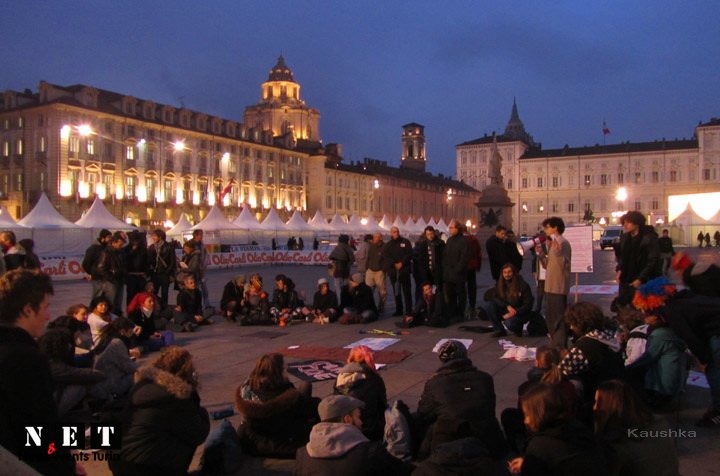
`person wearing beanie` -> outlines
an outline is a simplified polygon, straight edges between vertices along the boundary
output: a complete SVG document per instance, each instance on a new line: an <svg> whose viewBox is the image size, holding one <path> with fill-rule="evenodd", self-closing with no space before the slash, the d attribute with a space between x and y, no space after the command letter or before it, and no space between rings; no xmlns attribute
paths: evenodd
<svg viewBox="0 0 720 476"><path fill-rule="evenodd" d="M693 262L687 253L683 252L677 252L674 256L671 263L671 268L681 275L683 284L692 290L696 294L715 297L720 297L720 258L716 254L711 258L704 258L698 262Z"/></svg>
<svg viewBox="0 0 720 476"><path fill-rule="evenodd" d="M707 377L711 396L711 406L696 425L700 426L720 428L720 299L696 294L687 289L680 291L666 278L657 278L648 282L637 290L633 299L633 305L647 314L654 314L660 318L685 342L692 353L699 361Z"/></svg>
<svg viewBox="0 0 720 476"><path fill-rule="evenodd" d="M301 312L307 317L305 318L315 323L324 324L336 321L338 314L338 297L334 291L330 290L329 281L325 278L318 279L318 290L314 295L311 307L304 307Z"/></svg>
<svg viewBox="0 0 720 476"><path fill-rule="evenodd" d="M418 457L420 460L429 456L435 448L444 443L467 437L475 437L481 440L494 460L504 457L506 446L495 412L496 398L492 376L474 367L463 344L454 340L447 340L438 350L438 356L442 365L425 384L415 417L421 441Z"/></svg>
<svg viewBox="0 0 720 476"><path fill-rule="evenodd" d="M341 306L343 314L338 320L342 324L368 323L377 320L377 309L372 290L366 283L361 273L354 273L350 278L348 284L342 287L341 296Z"/></svg>
<svg viewBox="0 0 720 476"><path fill-rule="evenodd" d="M323 475L331 476L344 475L356 476L365 475L371 476L386 475L409 475L414 468L411 464L402 462L388 453L384 447L382 441L370 441L363 435L361 411L365 405L361 400L343 395L332 395L322 400L317 408L321 421L312 428L309 441L306 445L297 450L294 474L298 476Z"/></svg>

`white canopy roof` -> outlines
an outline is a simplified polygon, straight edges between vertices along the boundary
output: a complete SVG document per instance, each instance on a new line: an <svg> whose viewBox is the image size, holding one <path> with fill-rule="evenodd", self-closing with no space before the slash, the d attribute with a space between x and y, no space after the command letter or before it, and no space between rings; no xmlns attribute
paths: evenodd
<svg viewBox="0 0 720 476"><path fill-rule="evenodd" d="M436 228L441 232L448 232L448 226L445 222L443 218L440 218L440 220L437 224Z"/></svg>
<svg viewBox="0 0 720 476"><path fill-rule="evenodd" d="M73 223L66 219L56 210L47 197L43 192L35 207L21 220L18 223L23 226L40 229L56 229L60 228L75 229L82 229L87 227Z"/></svg>
<svg viewBox="0 0 720 476"><path fill-rule="evenodd" d="M374 216L371 215L367 217L367 224L368 232L381 232L385 231L378 223Z"/></svg>
<svg viewBox="0 0 720 476"><path fill-rule="evenodd" d="M425 228L426 228L427 224L422 216L417 220L415 224L416 228L419 233L423 233Z"/></svg>
<svg viewBox="0 0 720 476"><path fill-rule="evenodd" d="M404 224L404 228L400 228L405 230L405 234L416 234L417 232L417 228L415 223L411 216L408 216L408 217Z"/></svg>
<svg viewBox="0 0 720 476"><path fill-rule="evenodd" d="M402 235L405 231L405 225L402 220L400 216L401 215L397 215L391 226L391 227L394 226L398 228L400 232Z"/></svg>
<svg viewBox="0 0 720 476"><path fill-rule="evenodd" d="M286 224L287 229L290 231L311 231L312 227L306 223L297 209L296 209L291 217Z"/></svg>
<svg viewBox="0 0 720 476"><path fill-rule="evenodd" d="M266 218L262 221L261 226L262 229L268 231L287 231L287 228L285 224L279 217L275 209L271 208Z"/></svg>
<svg viewBox="0 0 720 476"><path fill-rule="evenodd" d="M244 206L242 211L240 214L233 222L234 225L245 230L257 230L261 229L261 225L254 214L251 211L249 206Z"/></svg>
<svg viewBox="0 0 720 476"><path fill-rule="evenodd" d="M213 205L209 212L203 220L189 229L192 230L202 229L204 231L237 230L239 228L228 221L217 205Z"/></svg>
<svg viewBox="0 0 720 476"><path fill-rule="evenodd" d="M181 213L180 217L176 224L170 229L165 233L168 235L181 235L182 233L191 229L193 225L189 221L186 216L185 213Z"/></svg>
<svg viewBox="0 0 720 476"><path fill-rule="evenodd" d="M437 229L437 221L432 217L430 217L429 222L428 220L427 225L432 226Z"/></svg>
<svg viewBox="0 0 720 476"><path fill-rule="evenodd" d="M344 220L337 211L330 221L329 225L332 230L336 231L343 232L347 231L347 224Z"/></svg>
<svg viewBox="0 0 720 476"><path fill-rule="evenodd" d="M331 229L327 221L320 212L319 210L316 210L314 216L310 219L308 223L311 228L316 232L321 231L330 231Z"/></svg>
<svg viewBox="0 0 720 476"><path fill-rule="evenodd" d="M85 227L97 229L124 230L128 230L135 229L135 227L119 220L108 211L99 197L96 197L91 206L79 220L75 222L78 225Z"/></svg>
<svg viewBox="0 0 720 476"><path fill-rule="evenodd" d="M4 205L0 207L0 229L20 229L25 227L20 225L9 213Z"/></svg>
<svg viewBox="0 0 720 476"><path fill-rule="evenodd" d="M392 223L389 218L387 214L384 214L380 222L379 223L380 228L384 229L385 231L389 230L392 225Z"/></svg>

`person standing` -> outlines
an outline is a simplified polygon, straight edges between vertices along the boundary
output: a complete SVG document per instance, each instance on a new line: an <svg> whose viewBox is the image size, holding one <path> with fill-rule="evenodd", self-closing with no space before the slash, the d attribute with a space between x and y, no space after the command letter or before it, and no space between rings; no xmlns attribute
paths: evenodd
<svg viewBox="0 0 720 476"><path fill-rule="evenodd" d="M549 217L542 222L544 231L549 240L546 253L541 246L536 246L536 251L541 264L546 271L544 290L545 310L545 317L552 344L561 348L566 348L567 342L567 328L564 322L564 316L570 285L571 253L571 245L563 236L565 225L563 220L559 217Z"/></svg>
<svg viewBox="0 0 720 476"><path fill-rule="evenodd" d="M669 236L669 231L665 228L662 233L662 237L658 238L658 243L660 255L662 262L662 274L666 276L668 275L668 273L674 251L672 240Z"/></svg>
<svg viewBox="0 0 720 476"><path fill-rule="evenodd" d="M106 229L100 230L100 232L96 243L91 244L86 251L81 266L86 275L85 279L91 282L92 291L90 300L102 294L102 288L101 277L93 273L98 260L102 252L108 245L112 237L112 233Z"/></svg>
<svg viewBox="0 0 720 476"><path fill-rule="evenodd" d="M446 312L449 320L463 320L466 300L466 293L465 288L466 284L469 248L467 239L463 234L462 224L453 219L449 226L450 237L447 240L443 262L443 288L445 303L447 307Z"/></svg>
<svg viewBox="0 0 720 476"><path fill-rule="evenodd" d="M700 231L697 236L698 245L701 249L703 244L704 239L704 235L702 231Z"/></svg>
<svg viewBox="0 0 720 476"><path fill-rule="evenodd" d="M646 226L646 218L640 211L630 211L621 217L624 233L620 240L618 262L616 269L619 287L618 305L630 305L636 289L643 284L661 274L660 250L657 235L651 226Z"/></svg>
<svg viewBox="0 0 720 476"><path fill-rule="evenodd" d="M495 234L486 240L486 251L487 251L491 274L494 282L496 282L501 275L502 266L510 261L505 243L507 231L506 227L502 225L498 225L495 230Z"/></svg>
<svg viewBox="0 0 720 476"><path fill-rule="evenodd" d="M409 310L413 308L411 289L411 273L412 245L409 240L401 236L398 227L394 226L391 229L391 240L383 246L383 255L386 273L390 278L390 282L395 298L395 312L392 316L402 316L405 308Z"/></svg>
<svg viewBox="0 0 720 476"><path fill-rule="evenodd" d="M119 316L122 315L122 290L126 274L126 270L125 257L122 249L125 245L125 240L124 235L120 232L116 232L112 237L109 245L102 252L96 265L96 274L101 277L101 289L112 305L111 312Z"/></svg>
<svg viewBox="0 0 720 476"><path fill-rule="evenodd" d="M508 258L508 262L514 265L518 272L521 271L523 262L523 255L521 255L519 251L515 233L511 230L507 230L505 244Z"/></svg>
<svg viewBox="0 0 720 476"><path fill-rule="evenodd" d="M138 231L133 231L128 236L129 240L129 244L124 250L127 269L126 286L126 303L128 306L137 293L144 291L148 270L148 253L147 248L144 243L145 239L144 234Z"/></svg>
<svg viewBox="0 0 720 476"><path fill-rule="evenodd" d="M419 278L416 287L421 288L423 283L429 283L441 290L442 282L443 258L445 247L445 243L440 240L432 226L427 226L424 230L423 239L421 239L416 247L417 251L415 258ZM416 302L422 297L422 290L418 295Z"/></svg>
<svg viewBox="0 0 720 476"><path fill-rule="evenodd" d="M381 232L377 232L372 235L372 241L367 244L366 271L364 276L366 285L372 288L377 288L379 298L378 313L382 313L384 310L387 294L385 282L385 276L383 256L383 247L384 245Z"/></svg>
<svg viewBox="0 0 720 476"><path fill-rule="evenodd" d="M172 245L166 242L166 235L164 230L156 229L151 234L151 239L152 243L148 249L148 260L151 279L155 288L159 295L161 308L164 310L168 304L169 285L172 277L174 279L176 267L176 255Z"/></svg>
<svg viewBox="0 0 720 476"><path fill-rule="evenodd" d="M335 291L338 296L340 296L342 288L347 282L350 275L351 267L354 261L354 252L349 243L350 240L348 235L343 234L338 237L338 243L331 253L329 258L334 265L333 275Z"/></svg>
<svg viewBox="0 0 720 476"><path fill-rule="evenodd" d="M476 236L470 233L465 225L463 225L464 235L468 243L468 259L467 274L466 278L468 307L465 313L467 321L477 318L477 274L481 268L482 262L482 251L480 243Z"/></svg>
<svg viewBox="0 0 720 476"><path fill-rule="evenodd" d="M53 383L48 359L39 351L36 340L44 334L46 324L50 320L49 307L50 296L54 294L50 277L38 271L18 269L0 276L0 366L3 370L0 375L0 445L23 460L41 474L52 475L75 475L73 460L67 449L56 444L57 453L48 456L47 446L36 447L27 445L27 426L43 426L43 437L48 441L53 441L47 435L60 435L57 408L53 395Z"/></svg>
<svg viewBox="0 0 720 476"><path fill-rule="evenodd" d="M364 275L365 275L367 268L367 261L368 247L373 238L372 234L365 234L362 242L355 253L355 261L359 270L357 271Z"/></svg>
<svg viewBox="0 0 720 476"><path fill-rule="evenodd" d="M197 283L202 296L203 309L209 307L209 296L205 276L205 272L207 268L207 251L203 242L204 232L200 229L193 231L191 242L192 241L196 250L200 250L200 265L197 279Z"/></svg>
<svg viewBox="0 0 720 476"><path fill-rule="evenodd" d="M705 235L704 239L706 244L706 247L711 247L711 238L709 233L708 231Z"/></svg>
<svg viewBox="0 0 720 476"><path fill-rule="evenodd" d="M716 247L720 247L720 230L716 230L716 231L713 236L714 242L715 240Z"/></svg>

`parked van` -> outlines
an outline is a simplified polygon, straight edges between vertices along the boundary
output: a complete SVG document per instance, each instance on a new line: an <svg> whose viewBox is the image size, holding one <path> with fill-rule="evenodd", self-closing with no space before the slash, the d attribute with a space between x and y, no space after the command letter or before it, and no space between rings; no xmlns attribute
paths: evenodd
<svg viewBox="0 0 720 476"><path fill-rule="evenodd" d="M600 242L600 246L603 251L606 248L612 248L615 244L619 243L621 237L623 233L623 226L607 226L603 231L601 235Z"/></svg>

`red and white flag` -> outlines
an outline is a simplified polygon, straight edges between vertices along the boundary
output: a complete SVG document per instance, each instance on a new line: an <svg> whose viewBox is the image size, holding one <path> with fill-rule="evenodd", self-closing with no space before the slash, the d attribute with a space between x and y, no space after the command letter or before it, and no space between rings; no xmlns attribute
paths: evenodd
<svg viewBox="0 0 720 476"><path fill-rule="evenodd" d="M232 186L235 182L235 178L231 178L227 185L224 187L220 194L219 199L221 201L223 200L224 196L228 194L231 190Z"/></svg>
<svg viewBox="0 0 720 476"><path fill-rule="evenodd" d="M607 126L605 120L603 120L602 127L602 131L603 135L611 134L609 133L611 132L610 130Z"/></svg>

